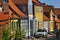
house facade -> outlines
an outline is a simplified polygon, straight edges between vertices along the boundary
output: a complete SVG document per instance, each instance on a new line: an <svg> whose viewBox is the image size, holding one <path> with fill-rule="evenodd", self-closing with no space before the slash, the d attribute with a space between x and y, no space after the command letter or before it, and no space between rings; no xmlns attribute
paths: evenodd
<svg viewBox="0 0 60 40"><path fill-rule="evenodd" d="M34 14L36 19L37 17L38 23L38 29L43 29L43 8L41 4L39 2L38 4L34 3Z"/></svg>
<svg viewBox="0 0 60 40"><path fill-rule="evenodd" d="M49 29L50 25L49 27L50 24L50 10L51 10L49 5L43 4L43 14L44 12L43 21L43 25L44 29L46 29L48 33L50 28Z"/></svg>
<svg viewBox="0 0 60 40"><path fill-rule="evenodd" d="M54 25L53 14L54 14L53 10L53 6L47 5L44 3L43 2L43 6L44 16L43 20L44 18L44 23L43 21L44 25L43 23L45 30L46 28L47 32L50 32L54 30Z"/></svg>
<svg viewBox="0 0 60 40"><path fill-rule="evenodd" d="M29 30L28 29L28 17L26 13L25 15L26 11L24 10L27 10L26 7L23 7L27 5L24 5L23 1L21 4L21 6L19 2L18 3L14 3L18 1L13 2L15 1L12 0L9 0L9 12L10 16L9 14L10 18L10 26L12 31L14 31L19 28L19 27L25 31ZM22 10L21 8L22 6ZM25 12L24 13L24 11L25 11ZM27 29L26 30L26 28L27 28Z"/></svg>
<svg viewBox="0 0 60 40"><path fill-rule="evenodd" d="M55 18L54 17L55 23L55 29L56 29L60 30L60 8L54 8L54 12Z"/></svg>

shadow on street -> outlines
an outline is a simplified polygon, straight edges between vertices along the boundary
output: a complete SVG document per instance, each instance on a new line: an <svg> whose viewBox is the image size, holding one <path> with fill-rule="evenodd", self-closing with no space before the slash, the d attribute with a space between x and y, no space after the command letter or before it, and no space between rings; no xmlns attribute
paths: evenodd
<svg viewBox="0 0 60 40"><path fill-rule="evenodd" d="M60 36L58 39L55 35L54 37L44 39L47 40L60 40Z"/></svg>

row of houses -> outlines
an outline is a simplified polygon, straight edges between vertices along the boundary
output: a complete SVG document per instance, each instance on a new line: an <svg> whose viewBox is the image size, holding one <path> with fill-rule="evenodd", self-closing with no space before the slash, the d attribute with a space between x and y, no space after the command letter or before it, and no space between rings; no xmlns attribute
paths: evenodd
<svg viewBox="0 0 60 40"><path fill-rule="evenodd" d="M16 30L18 27L21 27L21 29L22 29L28 33L28 30L30 30L30 34L32 34L37 31L38 29L46 29L47 30L47 32L51 32L54 31L57 28L60 29L60 8L54 8L54 6L48 5L47 4L43 3L40 2L39 0L32 0L32 6L29 4L29 1L28 0L4 0L4 1L0 1L0 31L1 31L0 36L2 34L2 29L6 27L6 28L11 28L12 31ZM31 9L30 8L28 8L28 5L30 5L32 7ZM31 19L32 18L32 20L29 21L29 14ZM30 11L28 11L30 9ZM9 11L8 11L9 10ZM32 10L32 11L31 10ZM31 14L31 15L30 14Z"/></svg>

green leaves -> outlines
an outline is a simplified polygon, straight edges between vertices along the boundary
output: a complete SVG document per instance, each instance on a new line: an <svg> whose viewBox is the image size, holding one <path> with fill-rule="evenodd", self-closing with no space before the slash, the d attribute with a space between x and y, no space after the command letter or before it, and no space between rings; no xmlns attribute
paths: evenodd
<svg viewBox="0 0 60 40"><path fill-rule="evenodd" d="M9 34L10 34L8 30L9 29L4 28L3 31L3 40L9 40Z"/></svg>
<svg viewBox="0 0 60 40"><path fill-rule="evenodd" d="M16 30L16 32L15 36L16 40L19 40L25 37L26 33L22 30Z"/></svg>
<svg viewBox="0 0 60 40"><path fill-rule="evenodd" d="M9 31L9 29L4 28L3 31L3 40L22 40L22 38L25 38L26 32L23 30L18 29L14 31ZM12 33L11 34L11 32L12 32Z"/></svg>

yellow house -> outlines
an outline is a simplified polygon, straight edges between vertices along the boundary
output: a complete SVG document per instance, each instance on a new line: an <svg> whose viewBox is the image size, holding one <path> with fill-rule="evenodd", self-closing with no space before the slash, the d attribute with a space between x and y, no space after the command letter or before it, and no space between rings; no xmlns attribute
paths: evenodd
<svg viewBox="0 0 60 40"><path fill-rule="evenodd" d="M34 14L38 21L38 27L39 29L43 29L43 6L39 3L34 3Z"/></svg>

